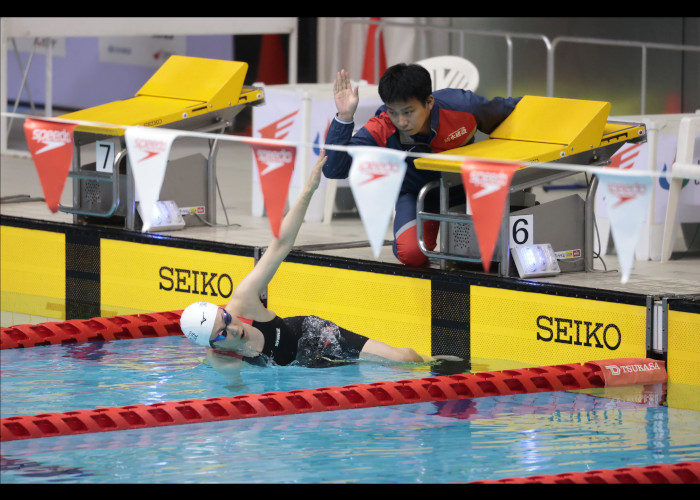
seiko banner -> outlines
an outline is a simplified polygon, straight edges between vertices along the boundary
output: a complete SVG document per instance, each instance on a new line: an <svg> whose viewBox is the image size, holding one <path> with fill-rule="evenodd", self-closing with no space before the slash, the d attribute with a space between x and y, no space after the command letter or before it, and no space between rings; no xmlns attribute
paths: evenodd
<svg viewBox="0 0 700 500"><path fill-rule="evenodd" d="M253 258L205 251L184 249L114 240L102 239L101 244L101 299L103 316L183 309L192 302L203 300L218 304L226 304L236 286L253 267Z"/></svg>
<svg viewBox="0 0 700 500"><path fill-rule="evenodd" d="M646 319L647 310L644 306L494 288L470 286L470 332L472 356L481 358L515 360L538 365L546 365L618 358L640 358L646 356Z"/></svg>

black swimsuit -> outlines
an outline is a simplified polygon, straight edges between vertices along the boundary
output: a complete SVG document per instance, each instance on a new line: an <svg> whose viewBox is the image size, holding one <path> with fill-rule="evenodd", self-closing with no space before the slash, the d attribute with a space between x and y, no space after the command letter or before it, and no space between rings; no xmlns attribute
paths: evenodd
<svg viewBox="0 0 700 500"><path fill-rule="evenodd" d="M313 316L297 316L283 319L278 316L268 322L253 321L252 326L258 329L263 333L265 341L261 355L252 358L244 357L245 361L258 365L264 365L271 361L278 365L287 365L293 363L309 367L317 367L336 366L339 362L357 359L368 338L337 326L332 322Z"/></svg>

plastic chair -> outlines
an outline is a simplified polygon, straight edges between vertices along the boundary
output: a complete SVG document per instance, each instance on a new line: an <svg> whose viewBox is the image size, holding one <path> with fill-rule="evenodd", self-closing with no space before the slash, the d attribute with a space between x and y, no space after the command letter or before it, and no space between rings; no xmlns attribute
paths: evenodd
<svg viewBox="0 0 700 500"><path fill-rule="evenodd" d="M430 58L415 62L424 67L430 72L434 90L446 88L460 88L465 90L476 91L479 83L479 72L475 65L468 60L457 56L445 55Z"/></svg>
<svg viewBox="0 0 700 500"><path fill-rule="evenodd" d="M694 155L695 135L700 132L700 117L684 117L680 122L676 160L672 165L671 171L680 175L687 172L689 178L698 178L698 167L692 163ZM683 178L675 177L670 180L669 195L665 220L660 261L664 263L669 261L672 254L676 231L678 227L677 214Z"/></svg>

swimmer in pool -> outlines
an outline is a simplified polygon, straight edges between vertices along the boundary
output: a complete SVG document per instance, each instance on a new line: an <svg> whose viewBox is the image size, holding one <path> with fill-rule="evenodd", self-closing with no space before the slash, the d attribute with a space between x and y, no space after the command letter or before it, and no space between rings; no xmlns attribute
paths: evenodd
<svg viewBox="0 0 700 500"><path fill-rule="evenodd" d="M283 219L278 238L274 238L252 271L237 285L225 307L206 302L195 302L183 311L180 322L184 335L197 344L207 347L207 360L213 367L224 371L230 368L239 368L245 363L265 366L271 364L282 365L295 364L312 367L330 366L350 360L363 360L403 362L426 362L437 358L419 355L413 348L395 347L341 328L329 321L313 316L302 316L282 319L263 305L260 298L283 261L292 249L311 199L319 184L323 167L327 158L323 151L303 192Z"/></svg>

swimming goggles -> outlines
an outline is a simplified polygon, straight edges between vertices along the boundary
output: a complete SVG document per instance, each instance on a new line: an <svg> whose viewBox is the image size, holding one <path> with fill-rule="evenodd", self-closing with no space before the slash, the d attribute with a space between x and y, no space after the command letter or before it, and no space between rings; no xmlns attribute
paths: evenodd
<svg viewBox="0 0 700 500"><path fill-rule="evenodd" d="M214 348L214 343L223 340L227 338L227 332L226 327L231 323L232 319L231 315L225 309L221 308L223 312L223 317L225 325L220 331L218 335L213 339L209 342L211 347Z"/></svg>

